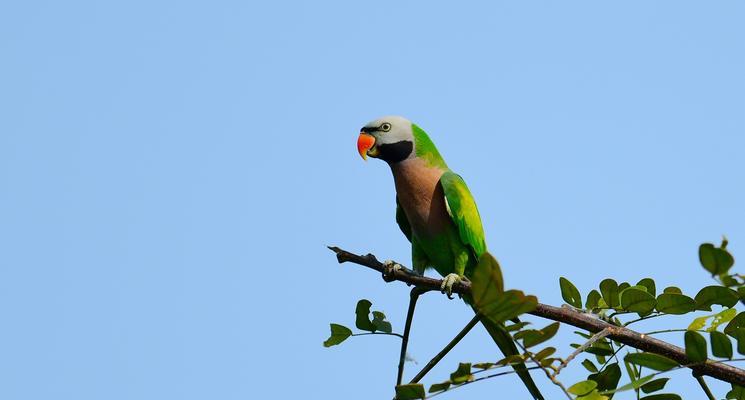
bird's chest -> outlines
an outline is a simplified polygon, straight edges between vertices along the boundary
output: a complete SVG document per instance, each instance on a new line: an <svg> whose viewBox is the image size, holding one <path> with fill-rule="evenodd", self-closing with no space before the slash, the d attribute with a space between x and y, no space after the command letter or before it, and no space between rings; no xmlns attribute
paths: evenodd
<svg viewBox="0 0 745 400"><path fill-rule="evenodd" d="M394 172L394 177L398 200L405 214L414 233L418 236L431 236L442 232L450 221L446 208L444 194L439 180L443 172L438 169L412 166L409 168Z"/></svg>

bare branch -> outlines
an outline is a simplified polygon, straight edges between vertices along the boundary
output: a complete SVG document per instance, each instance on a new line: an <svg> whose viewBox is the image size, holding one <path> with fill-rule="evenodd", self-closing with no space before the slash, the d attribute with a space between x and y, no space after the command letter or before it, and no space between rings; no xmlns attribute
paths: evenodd
<svg viewBox="0 0 745 400"><path fill-rule="evenodd" d="M556 370L553 374L554 377L558 376L560 372L563 368L567 367L570 362L577 356L593 345L593 344L607 336L612 332L609 328L606 328L601 331L595 334L585 343L579 347L572 353L558 366Z"/></svg>
<svg viewBox="0 0 745 400"><path fill-rule="evenodd" d="M549 368L544 366L536 359L532 353L528 352L524 346L518 342L515 343L519 346L522 351L541 369L549 380L555 385L560 388L566 397L570 400L572 400L572 397L563 383L556 378L556 374L549 373Z"/></svg>
<svg viewBox="0 0 745 400"><path fill-rule="evenodd" d="M640 350L658 354L669 358L684 366L688 366L696 376L707 376L736 385L745 386L745 370L722 363L709 361L696 364L689 359L682 348L627 328L613 325L596 317L592 314L584 313L570 307L557 307L539 303L534 311L530 311L531 315L556 321L570 325L595 333L605 330L611 331L607 336L616 341ZM422 276L406 269L401 269L392 272L388 278L389 281L397 280L405 283L433 290L439 290L442 280ZM383 274L385 266L371 254L361 256L341 249L337 247L328 247L337 254L338 263L350 262L368 267ZM470 284L464 280L453 285L453 293L466 294L470 292Z"/></svg>

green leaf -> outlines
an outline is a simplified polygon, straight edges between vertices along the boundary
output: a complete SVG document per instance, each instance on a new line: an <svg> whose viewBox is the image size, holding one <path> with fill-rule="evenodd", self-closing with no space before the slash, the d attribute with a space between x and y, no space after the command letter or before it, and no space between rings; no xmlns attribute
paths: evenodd
<svg viewBox="0 0 745 400"><path fill-rule="evenodd" d="M658 371L667 371L678 366L678 363L666 357L657 354L644 352L638 353L630 353L626 355L625 360L631 363L652 369Z"/></svg>
<svg viewBox="0 0 745 400"><path fill-rule="evenodd" d="M595 291L594 289L589 292L587 296L585 305L587 309L593 309L598 307L598 302L601 298L601 297L600 293L596 290Z"/></svg>
<svg viewBox="0 0 745 400"><path fill-rule="evenodd" d="M504 291L501 271L497 262L489 253L484 253L480 259L472 276L471 291L475 306L482 315L497 323L513 319L522 314L534 310L537 304L537 298L531 295L527 296L521 291L517 290Z"/></svg>
<svg viewBox="0 0 745 400"><path fill-rule="evenodd" d="M612 352L612 349L610 343L607 338L602 338L594 343L590 348L594 348L602 350L606 350Z"/></svg>
<svg viewBox="0 0 745 400"><path fill-rule="evenodd" d="M580 400L607 400L610 398L601 394L596 390L593 390L593 391L583 396L578 397L575 399Z"/></svg>
<svg viewBox="0 0 745 400"><path fill-rule="evenodd" d="M568 388L567 391L572 394L579 396L583 396L595 390L598 385L596 381L590 380L587 380L576 383Z"/></svg>
<svg viewBox="0 0 745 400"><path fill-rule="evenodd" d="M362 299L357 302L356 308L356 327L361 330L373 332L377 329L369 319L370 308L372 304L368 299Z"/></svg>
<svg viewBox="0 0 745 400"><path fill-rule="evenodd" d="M530 322L523 321L505 326L505 330L509 332L519 330L526 326L530 324Z"/></svg>
<svg viewBox="0 0 745 400"><path fill-rule="evenodd" d="M499 295L492 303L482 303L476 305L480 313L494 322L501 323L515 318L536 308L538 301L536 297L531 295L526 296L522 291L516 290L508 290Z"/></svg>
<svg viewBox="0 0 745 400"><path fill-rule="evenodd" d="M695 297L695 300L697 305L697 309L701 310L710 311L713 304L718 304L728 308L734 306L739 300L739 294L734 290L721 286L712 285L702 288Z"/></svg>
<svg viewBox="0 0 745 400"><path fill-rule="evenodd" d="M460 384L471 380L473 377L471 373L471 363L460 363L456 371L450 374L450 381L454 384Z"/></svg>
<svg viewBox="0 0 745 400"><path fill-rule="evenodd" d="M515 354L508 356L498 361L497 362L496 364L504 366L504 365L513 364L517 364L522 363L525 361L525 357L522 355L518 354Z"/></svg>
<svg viewBox="0 0 745 400"><path fill-rule="evenodd" d="M564 277L560 277L559 281L560 283L561 295L565 302L572 306L576 308L582 308L582 302L581 295L579 291L574 284Z"/></svg>
<svg viewBox="0 0 745 400"><path fill-rule="evenodd" d="M705 338L697 332L689 330L685 332L684 339L686 356L694 363L700 363L706 361L708 355L707 352L707 344Z"/></svg>
<svg viewBox="0 0 745 400"><path fill-rule="evenodd" d="M639 372L637 366L626 361L624 361L624 364L626 368L628 376L631 381L635 381L640 378L639 377Z"/></svg>
<svg viewBox="0 0 745 400"><path fill-rule="evenodd" d="M682 294L682 292L680 288L672 286L668 287L666 287L663 291L663 293L676 294Z"/></svg>
<svg viewBox="0 0 745 400"><path fill-rule="evenodd" d="M536 353L533 357L538 361L539 361L555 353L556 349L553 347L547 347Z"/></svg>
<svg viewBox="0 0 745 400"><path fill-rule="evenodd" d="M475 301L485 296L492 298L500 293L504 292L504 283L500 267L495 258L488 253L484 253L479 259L476 267L472 276L472 294Z"/></svg>
<svg viewBox="0 0 745 400"><path fill-rule="evenodd" d="M740 312L732 319L724 329L724 333L734 337L735 330L739 328L745 327L745 312Z"/></svg>
<svg viewBox="0 0 745 400"><path fill-rule="evenodd" d="M736 328L734 336L737 341L737 352L740 354L745 355L745 328Z"/></svg>
<svg viewBox="0 0 745 400"><path fill-rule="evenodd" d="M703 267L713 275L711 276L719 275L727 273L734 263L734 259L730 253L724 248L718 248L710 243L705 243L699 246L699 259Z"/></svg>
<svg viewBox="0 0 745 400"><path fill-rule="evenodd" d="M657 295L656 294L656 285L653 279L649 278L644 278L637 283L637 286L643 286L647 288L647 292L653 296Z"/></svg>
<svg viewBox="0 0 745 400"><path fill-rule="evenodd" d="M657 394L643 397L639 400L681 400L680 396L676 394L664 393L666 394Z"/></svg>
<svg viewBox="0 0 745 400"><path fill-rule="evenodd" d="M744 387L733 384L731 385L732 389L726 394L726 399L741 400L745 400L745 389Z"/></svg>
<svg viewBox="0 0 745 400"><path fill-rule="evenodd" d="M619 298L619 294L618 285L616 281L612 279L606 279L600 282L600 289L603 299L608 306L612 308L618 307L620 305Z"/></svg>
<svg viewBox="0 0 745 400"><path fill-rule="evenodd" d="M714 316L710 315L708 316L696 317L688 327L687 329L690 330L694 331L704 329L702 328L706 325L706 321L710 318Z"/></svg>
<svg viewBox="0 0 745 400"><path fill-rule="evenodd" d="M670 378L660 378L651 381L641 386L641 390L646 394L654 392L663 389Z"/></svg>
<svg viewBox="0 0 745 400"><path fill-rule="evenodd" d="M639 379L631 381L631 382L616 389L615 390L603 392L605 394L615 393L620 392L639 389L641 386L650 381L653 377L653 375L648 375L650 376L643 377Z"/></svg>
<svg viewBox="0 0 745 400"><path fill-rule="evenodd" d="M685 314L694 311L696 308L696 301L690 297L680 294L663 293L657 297L657 303L656 307L658 311L670 314Z"/></svg>
<svg viewBox="0 0 745 400"><path fill-rule="evenodd" d="M598 369L592 361L588 359L586 359L581 363L589 372L593 373L597 373L598 371Z"/></svg>
<svg viewBox="0 0 745 400"><path fill-rule="evenodd" d="M429 393L433 393L442 391L447 390L450 386L451 385L450 381L434 384L430 386Z"/></svg>
<svg viewBox="0 0 745 400"><path fill-rule="evenodd" d="M396 395L395 400L404 400L425 399L426 395L424 387L422 384L417 383L415 384L409 384L399 385L395 387Z"/></svg>
<svg viewBox="0 0 745 400"><path fill-rule="evenodd" d="M610 345L610 343L604 338L597 341L590 347L585 350L585 352L599 356L612 356L613 352ZM579 344L572 343L570 346L576 349L582 346ZM586 336L583 333L576 331L574 332L582 336ZM599 361L600 363L604 363L606 361ZM586 337L589 339L589 336Z"/></svg>
<svg viewBox="0 0 745 400"><path fill-rule="evenodd" d="M710 339L712 351L712 354L716 357L731 359L733 356L733 350L731 342L727 335L717 331L710 331Z"/></svg>
<svg viewBox="0 0 745 400"><path fill-rule="evenodd" d="M736 278L735 280L735 276L726 274L720 274L719 277L721 284L724 286L730 287L739 286L740 284ZM742 291L741 293L738 289L739 294L742 295Z"/></svg>
<svg viewBox="0 0 745 400"><path fill-rule="evenodd" d="M714 319L711 324L711 326L706 330L710 332L714 331L722 324L730 321L737 315L737 310L733 308L729 308L731 309L726 309L714 315Z"/></svg>
<svg viewBox="0 0 745 400"><path fill-rule="evenodd" d="M392 333L392 328L391 323L385 320L386 317L385 314L379 311L373 311L373 318L372 323L377 330L387 333Z"/></svg>
<svg viewBox="0 0 745 400"><path fill-rule="evenodd" d="M629 287L622 292L621 297L621 305L624 310L635 312L642 316L648 315L652 311L653 311L656 305L656 299L650 294L643 290L639 289L636 287Z"/></svg>
<svg viewBox="0 0 745 400"><path fill-rule="evenodd" d="M324 347L329 347L340 344L352 335L352 331L348 328L342 325L331 323L330 326L331 332L331 336L323 343Z"/></svg>
<svg viewBox="0 0 745 400"><path fill-rule="evenodd" d="M492 368L495 364L496 363L488 362L485 362L481 363L473 364L473 367L476 368L484 370Z"/></svg>
<svg viewBox="0 0 745 400"><path fill-rule="evenodd" d="M544 359L540 361L540 365L544 367L549 367L556 361L560 361L560 359L551 357L547 358L544 358Z"/></svg>
<svg viewBox="0 0 745 400"><path fill-rule="evenodd" d="M611 356L613 353L613 351L609 349L599 347L595 345L592 346L584 350L587 353L599 356ZM581 345L577 344L571 344L571 347L576 348L574 349L581 347Z"/></svg>
<svg viewBox="0 0 745 400"><path fill-rule="evenodd" d="M522 339L524 347L528 348L544 342L548 340L554 336L557 332L559 328L560 322L556 322L550 324L543 328L539 330L525 330L521 331L514 335L514 339Z"/></svg>
<svg viewBox="0 0 745 400"><path fill-rule="evenodd" d="M604 369L598 373L589 375L587 379L593 380L598 383L597 389L602 392L605 391L614 390L617 386L622 374L620 368L617 363L611 363Z"/></svg>
<svg viewBox="0 0 745 400"><path fill-rule="evenodd" d="M592 336L593 335L589 334L579 331L572 332L584 338L589 340Z"/></svg>

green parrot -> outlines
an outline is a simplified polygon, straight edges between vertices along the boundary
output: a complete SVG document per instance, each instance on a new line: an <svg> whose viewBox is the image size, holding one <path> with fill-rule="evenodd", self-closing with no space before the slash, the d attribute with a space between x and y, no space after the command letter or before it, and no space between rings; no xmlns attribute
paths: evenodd
<svg viewBox="0 0 745 400"><path fill-rule="evenodd" d="M458 175L450 170L429 136L418 126L401 116L386 116L366 124L361 130L357 145L360 154L364 160L369 156L386 161L391 168L396 190L396 220L400 228L412 245L412 267L418 273L423 274L427 268L434 268L443 278L442 290L450 296L455 283L471 275L480 257L487 251L482 223L476 204L464 180ZM501 325L482 318L481 322L505 356L518 354L517 346ZM524 364L513 366L534 399L544 399ZM400 267L387 261L388 267Z"/></svg>

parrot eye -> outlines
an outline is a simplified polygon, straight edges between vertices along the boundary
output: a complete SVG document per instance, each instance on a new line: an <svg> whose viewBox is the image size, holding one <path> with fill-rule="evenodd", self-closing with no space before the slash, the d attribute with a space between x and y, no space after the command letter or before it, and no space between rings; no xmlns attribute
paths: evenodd
<svg viewBox="0 0 745 400"><path fill-rule="evenodd" d="M383 123L380 127L380 130L384 132L387 132L391 130L391 124L386 122L387 123Z"/></svg>

